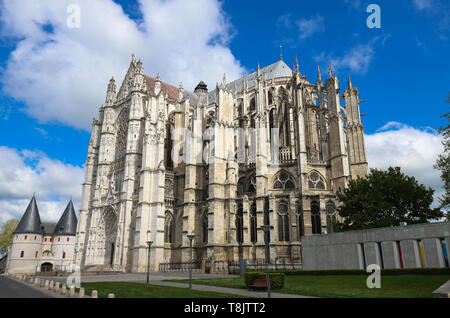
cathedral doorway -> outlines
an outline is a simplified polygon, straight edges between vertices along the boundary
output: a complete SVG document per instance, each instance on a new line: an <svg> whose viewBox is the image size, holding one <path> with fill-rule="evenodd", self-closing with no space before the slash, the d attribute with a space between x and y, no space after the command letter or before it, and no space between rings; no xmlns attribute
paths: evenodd
<svg viewBox="0 0 450 318"><path fill-rule="evenodd" d="M103 241L104 247L104 264L113 265L114 262L115 244L117 233L117 218L116 213L112 207L107 207L104 211L102 215L101 222L101 227L103 231L104 243Z"/></svg>
<svg viewBox="0 0 450 318"><path fill-rule="evenodd" d="M41 265L41 272L49 272L53 271L53 264L49 263L50 262L46 262L42 264Z"/></svg>

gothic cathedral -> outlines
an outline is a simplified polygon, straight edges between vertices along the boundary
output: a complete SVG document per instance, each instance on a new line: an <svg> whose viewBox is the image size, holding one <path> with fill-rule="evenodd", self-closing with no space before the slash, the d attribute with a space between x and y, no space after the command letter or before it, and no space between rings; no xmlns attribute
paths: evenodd
<svg viewBox="0 0 450 318"><path fill-rule="evenodd" d="M129 69L118 91L113 77L108 84L105 104L100 107L98 119L94 119L88 150L85 179L77 232L75 260L84 270L100 267L129 272L145 272L147 267L148 242L152 242L150 253L150 267L153 272L171 264L188 262L190 257L189 236L195 235L192 242L193 260L205 269L205 264L245 260L251 263L268 257L272 263L283 262L301 265L301 236L331 232L338 217L336 210L336 191L344 188L350 179L367 175L368 171L357 88L353 86L349 75L347 88L342 91L330 65L324 84L319 68L316 83L311 83L300 73L297 58L292 69L281 59L242 78L227 83L225 75L222 82L209 92L206 84L200 81L193 93L161 81L160 76L151 77L144 74L142 63L133 57Z"/></svg>

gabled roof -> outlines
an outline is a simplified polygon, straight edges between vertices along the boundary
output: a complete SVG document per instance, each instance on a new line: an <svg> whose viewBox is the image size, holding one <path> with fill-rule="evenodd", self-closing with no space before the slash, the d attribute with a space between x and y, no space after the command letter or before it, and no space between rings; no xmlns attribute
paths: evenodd
<svg viewBox="0 0 450 318"><path fill-rule="evenodd" d="M35 196L33 196L15 231L13 232L16 234L23 233L38 234L42 234L41 221L38 208L36 202Z"/></svg>
<svg viewBox="0 0 450 318"><path fill-rule="evenodd" d="M72 200L70 200L62 215L57 224L54 230L53 235L76 235L77 221L75 210L74 211Z"/></svg>
<svg viewBox="0 0 450 318"><path fill-rule="evenodd" d="M161 91L165 93L167 92L168 98L175 100L177 100L179 95L179 91L178 88L170 84L161 81ZM191 105L195 105L196 104L198 99L196 95L194 93L184 90L183 95L183 97L189 99L189 101ZM145 74L144 73L144 77L146 82L147 89L153 92L154 92L155 84L155 79L152 77Z"/></svg>

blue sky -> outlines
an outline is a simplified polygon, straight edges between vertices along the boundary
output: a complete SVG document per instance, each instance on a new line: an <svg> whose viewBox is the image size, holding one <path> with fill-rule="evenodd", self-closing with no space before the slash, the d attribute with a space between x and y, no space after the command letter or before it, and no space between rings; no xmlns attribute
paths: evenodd
<svg viewBox="0 0 450 318"><path fill-rule="evenodd" d="M205 0L183 1L137 0L59 1L34 1L1 1L0 35L0 223L21 214L33 192L37 193L44 219L57 220L71 195L79 206L91 122L104 100L107 83L112 75L121 82L133 54L142 59L146 74L160 73L163 80L177 85L182 81L185 88L191 91L198 81L204 80L212 89L224 74L231 80L255 70L258 61L262 67L279 59L281 44L284 60L290 67L298 54L301 72L311 81L316 82L318 65L324 78L330 60L343 88L347 87L347 73L351 73L353 85L359 88L365 131L369 166L378 168L399 165L408 173L436 190L436 195L443 192L438 172L431 167L442 149L436 129L446 123L440 116L449 110L445 101L450 90L450 34L449 3L443 0L354 1L348 0L322 1L227 1ZM366 8L371 3L377 3L381 10L381 29L368 29ZM67 7L71 3L80 4L81 28L67 29Z"/></svg>

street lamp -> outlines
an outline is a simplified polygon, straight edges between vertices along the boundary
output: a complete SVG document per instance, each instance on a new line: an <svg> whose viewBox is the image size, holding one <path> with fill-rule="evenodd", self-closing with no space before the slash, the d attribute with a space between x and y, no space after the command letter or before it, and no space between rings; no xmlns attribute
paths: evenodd
<svg viewBox="0 0 450 318"><path fill-rule="evenodd" d="M269 225L262 225L261 227L264 232L265 252L265 259L267 271L266 274L266 278L268 286L268 298L271 298L271 294L270 289L271 288L270 283L270 274L269 270L270 258L269 236L270 231L273 227Z"/></svg>
<svg viewBox="0 0 450 318"><path fill-rule="evenodd" d="M147 272L147 284L149 284L150 280L150 253L151 249L150 249L153 242L151 241L147 241L148 249L148 255Z"/></svg>
<svg viewBox="0 0 450 318"><path fill-rule="evenodd" d="M195 236L194 234L188 234L187 236L189 240L190 246L190 258L189 275L189 288L192 289L192 241Z"/></svg>

